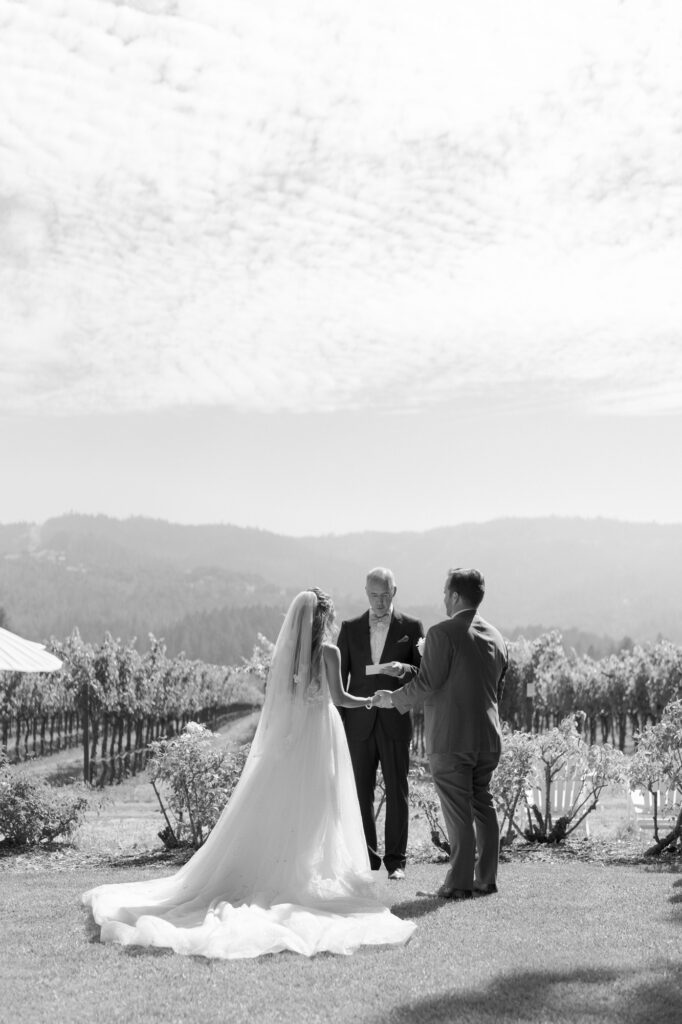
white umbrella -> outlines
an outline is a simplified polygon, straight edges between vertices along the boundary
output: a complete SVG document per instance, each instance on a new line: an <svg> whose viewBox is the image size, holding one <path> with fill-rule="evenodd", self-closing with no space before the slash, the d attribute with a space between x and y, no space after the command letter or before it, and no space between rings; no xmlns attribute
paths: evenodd
<svg viewBox="0 0 682 1024"><path fill-rule="evenodd" d="M63 662L46 650L43 644L27 640L3 628L0 628L0 671L37 672L52 672L61 668Z"/></svg>

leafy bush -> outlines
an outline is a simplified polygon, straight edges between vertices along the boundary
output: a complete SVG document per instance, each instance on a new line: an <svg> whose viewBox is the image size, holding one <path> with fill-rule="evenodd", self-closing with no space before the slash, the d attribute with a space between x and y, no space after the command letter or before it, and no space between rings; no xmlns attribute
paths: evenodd
<svg viewBox="0 0 682 1024"><path fill-rule="evenodd" d="M491 791L498 814L503 844L510 845L515 833L523 834L517 822L517 813L524 805L527 792L536 779L535 761L537 753L535 739L530 733L512 730L504 726L501 758L491 783Z"/></svg>
<svg viewBox="0 0 682 1024"><path fill-rule="evenodd" d="M624 754L607 743L589 745L577 728L577 721L585 716L580 713L566 717L556 728L533 738L536 754L536 765L542 797L539 805L527 794L525 799L528 821L524 834L529 841L552 843L561 841L573 832L597 806L599 797L606 786L614 782L624 782L626 777ZM574 780L569 801L564 808L564 813L554 820L551 809L551 793L554 786L561 785L566 777Z"/></svg>
<svg viewBox="0 0 682 1024"><path fill-rule="evenodd" d="M242 658L242 671L257 678L264 684L267 679L272 660L275 644L261 633L258 633L257 642L249 659Z"/></svg>
<svg viewBox="0 0 682 1024"><path fill-rule="evenodd" d="M49 842L61 836L68 836L80 825L87 807L87 799L82 792L74 793L81 787L54 788L44 781L10 765L5 755L0 753L0 841L6 846L25 846Z"/></svg>
<svg viewBox="0 0 682 1024"><path fill-rule="evenodd" d="M411 806L425 816L430 832L431 841L437 849L449 856L451 851L450 845L446 830L442 822L440 804L430 775L422 765L410 768L409 777L409 799Z"/></svg>
<svg viewBox="0 0 682 1024"><path fill-rule="evenodd" d="M631 788L646 789L653 793L662 788L682 790L682 700L676 700L668 704L664 709L659 723L645 727L636 737L637 747L630 764L628 775ZM682 807L673 828L662 840L659 835L658 805L654 798L654 835L657 843L647 851L648 855L657 854L667 848L672 848L682 840Z"/></svg>
<svg viewBox="0 0 682 1024"><path fill-rule="evenodd" d="M158 835L169 849L186 844L197 850L205 841L220 815L239 779L251 745L242 746L235 754L217 749L213 744L214 734L198 723L190 722L178 737L152 742L151 747L152 755L148 765L152 783L166 821L166 828Z"/></svg>
<svg viewBox="0 0 682 1024"><path fill-rule="evenodd" d="M609 744L589 745L577 728L576 716L570 716L549 732L539 735L504 728L502 754L491 783L491 791L500 822L503 844L509 845L516 834L531 842L553 843L562 841L573 832L598 805L598 800L605 786L614 782L624 782L626 777L624 755ZM431 833L432 842L439 850L449 853L449 847L434 786L424 768L411 771L410 802L425 814ZM570 799L557 819L553 820L550 795L553 787L561 784L567 775L575 782L569 789ZM541 797L534 799L539 789Z"/></svg>

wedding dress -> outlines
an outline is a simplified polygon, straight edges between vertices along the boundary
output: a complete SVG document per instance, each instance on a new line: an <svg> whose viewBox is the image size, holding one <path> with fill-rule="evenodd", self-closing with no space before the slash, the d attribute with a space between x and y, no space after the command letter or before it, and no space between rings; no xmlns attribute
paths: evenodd
<svg viewBox="0 0 682 1024"><path fill-rule="evenodd" d="M362 945L405 944L416 926L395 916L375 897L349 753L340 716L331 701L323 670L311 673L311 626L316 600L313 592L304 590L291 604L275 647L263 711L241 779L206 842L182 868L172 876L146 881L101 885L81 897L101 927L101 941L128 945L168 947L181 954L220 958L247 958L288 949L309 956L324 951L348 955Z"/></svg>

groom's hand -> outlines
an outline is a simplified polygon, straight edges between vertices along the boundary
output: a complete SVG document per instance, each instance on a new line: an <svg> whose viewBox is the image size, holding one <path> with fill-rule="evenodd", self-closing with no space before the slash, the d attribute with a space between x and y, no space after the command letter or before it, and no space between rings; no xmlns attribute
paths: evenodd
<svg viewBox="0 0 682 1024"><path fill-rule="evenodd" d="M384 709L389 709L393 707L392 691L387 690L377 690L372 698L372 706Z"/></svg>

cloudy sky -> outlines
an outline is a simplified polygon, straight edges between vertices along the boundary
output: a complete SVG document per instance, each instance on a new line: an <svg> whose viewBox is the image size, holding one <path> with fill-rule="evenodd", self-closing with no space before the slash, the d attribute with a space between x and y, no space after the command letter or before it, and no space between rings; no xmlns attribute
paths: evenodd
<svg viewBox="0 0 682 1024"><path fill-rule="evenodd" d="M3 456L0 522L37 521L68 511L160 517L180 522L230 522L296 534L368 529L416 529L509 515L602 515L635 520L682 521L679 461L682 437L682 7L677 0L362 0L0 0L0 440Z"/></svg>

